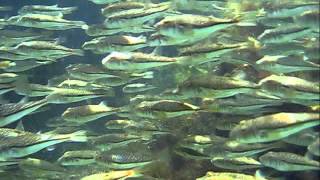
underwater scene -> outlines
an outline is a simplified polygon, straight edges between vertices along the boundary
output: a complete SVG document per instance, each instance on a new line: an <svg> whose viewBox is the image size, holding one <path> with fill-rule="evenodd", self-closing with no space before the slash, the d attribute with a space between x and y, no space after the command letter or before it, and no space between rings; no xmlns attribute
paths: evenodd
<svg viewBox="0 0 320 180"><path fill-rule="evenodd" d="M0 180L315 180L320 179L320 89L319 0L0 0Z"/></svg>

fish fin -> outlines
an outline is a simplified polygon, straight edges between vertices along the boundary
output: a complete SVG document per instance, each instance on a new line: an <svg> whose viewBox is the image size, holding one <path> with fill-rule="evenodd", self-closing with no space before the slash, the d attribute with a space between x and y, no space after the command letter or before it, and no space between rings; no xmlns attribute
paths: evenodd
<svg viewBox="0 0 320 180"><path fill-rule="evenodd" d="M90 29L88 28L90 27L86 24L84 25L83 26L82 24L81 29L86 30Z"/></svg>
<svg viewBox="0 0 320 180"><path fill-rule="evenodd" d="M17 125L15 129L22 131L26 130L25 129L23 125L22 120L20 120Z"/></svg>
<svg viewBox="0 0 320 180"><path fill-rule="evenodd" d="M46 150L50 152L51 151L55 150L57 148L53 145L46 148Z"/></svg>
<svg viewBox="0 0 320 180"><path fill-rule="evenodd" d="M68 39L64 36L60 35L59 37L54 39L54 43L57 44L62 44L66 42L67 40Z"/></svg>
<svg viewBox="0 0 320 180"><path fill-rule="evenodd" d="M73 133L66 135L69 139L69 141L76 142L86 142L87 140L86 132L87 133L85 130L79 130L81 131L77 131Z"/></svg>
<svg viewBox="0 0 320 180"><path fill-rule="evenodd" d="M100 105L108 107L107 102L106 101L102 101L97 105Z"/></svg>
<svg viewBox="0 0 320 180"><path fill-rule="evenodd" d="M84 56L84 51L80 49L74 49L72 50L73 54L73 55Z"/></svg>
<svg viewBox="0 0 320 180"><path fill-rule="evenodd" d="M68 13L69 14L73 12L74 11L78 10L78 7L67 7L69 8L65 8Z"/></svg>
<svg viewBox="0 0 320 180"><path fill-rule="evenodd" d="M258 180L266 180L265 176L261 170L257 170L255 173L255 178Z"/></svg>
<svg viewBox="0 0 320 180"><path fill-rule="evenodd" d="M154 72L152 71L149 71L145 72L141 74L142 76L142 78L147 79L153 79L154 78L153 74L154 76Z"/></svg>
<svg viewBox="0 0 320 180"><path fill-rule="evenodd" d="M27 76L23 76L19 77L15 82L13 82L14 87L15 85L15 90L17 93L18 95L20 91L21 92L24 94L28 94L32 92L31 91L28 78Z"/></svg>
<svg viewBox="0 0 320 180"><path fill-rule="evenodd" d="M29 102L29 97L26 96L22 98L18 103L25 103Z"/></svg>

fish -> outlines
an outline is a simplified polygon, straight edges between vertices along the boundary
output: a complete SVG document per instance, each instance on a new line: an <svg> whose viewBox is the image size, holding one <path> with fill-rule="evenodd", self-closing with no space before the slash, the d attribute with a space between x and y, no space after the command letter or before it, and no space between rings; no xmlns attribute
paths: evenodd
<svg viewBox="0 0 320 180"><path fill-rule="evenodd" d="M120 170L104 172L93 174L86 176L80 179L83 180L113 180L126 178L131 177L138 177L140 176L137 170L133 169L128 169L130 170Z"/></svg>
<svg viewBox="0 0 320 180"><path fill-rule="evenodd" d="M14 90L15 88L15 86L11 84L0 84L0 95L1 95Z"/></svg>
<svg viewBox="0 0 320 180"><path fill-rule="evenodd" d="M219 141L209 146L203 148L200 152L209 156L212 158L218 157L229 158L246 157L255 155L259 153L268 151L272 149L276 149L280 148L284 145L280 143L258 144L260 143L250 144L243 144L230 140L232 141L228 140L224 142Z"/></svg>
<svg viewBox="0 0 320 180"><path fill-rule="evenodd" d="M77 10L77 7L58 7L57 3L56 5L44 6L46 5L29 5L23 6L23 7L19 9L18 14L22 15L27 14L42 14L54 16L62 16L66 14L70 14L76 10Z"/></svg>
<svg viewBox="0 0 320 180"><path fill-rule="evenodd" d="M36 84L21 81L17 81L19 82L14 83L16 87L15 86L15 91L17 94L26 96L31 97L41 97L46 96L52 93L53 91L58 90L58 88L49 86L48 85Z"/></svg>
<svg viewBox="0 0 320 180"><path fill-rule="evenodd" d="M226 138L220 136L212 135L189 135L183 139L182 142L187 143L205 144L209 144L219 141L219 142L226 141Z"/></svg>
<svg viewBox="0 0 320 180"><path fill-rule="evenodd" d="M33 57L24 55L23 54L19 54L15 52L12 51L12 47L7 47L1 46L0 49L0 58L14 61L20 61L33 59ZM39 60L50 61L54 61L51 59L43 57L44 58Z"/></svg>
<svg viewBox="0 0 320 180"><path fill-rule="evenodd" d="M23 42L39 39L43 38L42 37L42 35L34 35L32 36L16 37L4 36L0 36L1 43L0 44L0 45L9 47L12 46L19 44Z"/></svg>
<svg viewBox="0 0 320 180"><path fill-rule="evenodd" d="M109 4L105 7L101 9L101 14L107 17L115 13L127 10L134 9L142 9L150 6L152 4L147 4L140 2L133 2L130 1L126 2L120 2Z"/></svg>
<svg viewBox="0 0 320 180"><path fill-rule="evenodd" d="M109 53L114 51L129 52L137 50L147 46L145 37L141 36L137 37L131 36L118 35L114 35L112 36L107 36L95 38L89 41L85 42L82 46L82 48L86 50L90 50L97 54L102 54Z"/></svg>
<svg viewBox="0 0 320 180"><path fill-rule="evenodd" d="M172 58L168 57L154 55L142 53L134 52L112 52L101 61L103 66L107 68L107 69L116 70L124 70L132 72L134 71L138 71L149 70L149 69L164 66L175 63L177 60L176 58Z"/></svg>
<svg viewBox="0 0 320 180"><path fill-rule="evenodd" d="M62 118L66 121L74 122L79 123L85 123L93 121L103 117L117 113L120 110L117 108L113 108L106 106L103 102L97 105L86 105L69 108L64 111L62 115Z"/></svg>
<svg viewBox="0 0 320 180"><path fill-rule="evenodd" d="M279 113L268 115L262 116L252 119L240 121L242 122L230 131L230 138L235 140L240 143L250 143L269 142L279 140L299 132L305 129L317 126L320 124L319 119L319 114L315 113L287 113L281 112L283 113Z"/></svg>
<svg viewBox="0 0 320 180"><path fill-rule="evenodd" d="M88 150L79 150L77 151L67 151L57 160L58 164L59 164L63 166L82 166L95 163L95 161L94 159L97 153L96 151Z"/></svg>
<svg viewBox="0 0 320 180"><path fill-rule="evenodd" d="M19 75L14 73L0 73L0 83L11 83L18 79Z"/></svg>
<svg viewBox="0 0 320 180"><path fill-rule="evenodd" d="M48 103L59 104L63 104L68 103L77 102L89 99L100 97L114 96L114 91L111 89L89 89L91 90L83 89L71 89L65 88L63 89L58 89L54 91L45 98L46 99Z"/></svg>
<svg viewBox="0 0 320 180"><path fill-rule="evenodd" d="M111 87L124 85L129 83L133 81L142 79L144 80L153 79L153 71L146 71L148 72L138 73L134 73L130 74L124 73L115 73L115 75L114 76L98 78L92 82L102 86L106 86Z"/></svg>
<svg viewBox="0 0 320 180"><path fill-rule="evenodd" d="M12 9L12 7L10 6L0 6L0 11L11 11Z"/></svg>
<svg viewBox="0 0 320 180"><path fill-rule="evenodd" d="M305 26L310 28L314 31L319 33L319 21L320 15L319 9L313 9L305 11L297 16L294 16L294 21L299 24L303 24Z"/></svg>
<svg viewBox="0 0 320 180"><path fill-rule="evenodd" d="M284 99L294 99L315 100L319 100L319 98L318 94L320 91L318 84L314 82L309 81L299 78L292 76L285 76L271 75L269 76L264 78L259 81L259 86L268 93L274 96L280 97Z"/></svg>
<svg viewBox="0 0 320 180"><path fill-rule="evenodd" d="M258 69L268 71L274 74L282 74L295 72L306 71L317 71L320 67L320 65L304 60L302 56L291 55L287 56L281 56L283 55L275 56L269 56L267 55L255 62Z"/></svg>
<svg viewBox="0 0 320 180"><path fill-rule="evenodd" d="M249 95L243 94L237 94L237 95L230 97L222 99L205 99L201 108L211 112L218 112L226 114L230 114L249 115L253 114L256 115L268 112L271 112L276 111L275 109L270 107L279 106L281 106L284 102L285 101L274 99L270 99L262 97L257 97Z"/></svg>
<svg viewBox="0 0 320 180"><path fill-rule="evenodd" d="M313 2L309 3L293 5L283 6L283 8L280 8L272 12L267 15L269 17L276 18L289 17L293 17L302 13L306 11L313 10L314 10L318 9L317 4L318 3L312 3Z"/></svg>
<svg viewBox="0 0 320 180"><path fill-rule="evenodd" d="M81 80L69 79L67 79L61 82L61 83L57 85L57 87L66 88L85 88L87 87L95 89L102 89L105 87L103 86L98 84L85 81Z"/></svg>
<svg viewBox="0 0 320 180"><path fill-rule="evenodd" d="M312 143L307 147L308 151L308 153L310 153L316 156L320 156L320 149L319 147L320 141L319 137L315 139L313 143Z"/></svg>
<svg viewBox="0 0 320 180"><path fill-rule="evenodd" d="M215 32L230 27L239 21L235 19L225 19L219 18L212 16L205 16L189 14L183 14L181 15L167 16L157 23L154 26L159 34L173 38L181 44L191 44L204 39L208 37Z"/></svg>
<svg viewBox="0 0 320 180"><path fill-rule="evenodd" d="M30 178L62 178L66 176L66 169L63 168L58 165L49 162L44 160L32 158L27 158L20 161L19 162L19 167L26 176Z"/></svg>
<svg viewBox="0 0 320 180"><path fill-rule="evenodd" d="M283 141L287 143L306 147L313 143L319 135L318 133L311 129L307 129L295 134L291 135L286 138L283 139Z"/></svg>
<svg viewBox="0 0 320 180"><path fill-rule="evenodd" d="M231 52L236 52L242 49L249 48L250 45L245 42L244 43L232 44L225 44L217 43L219 44L211 43L197 43L193 45L185 47L179 49L179 56L180 58L184 58L181 63L191 65L195 65L218 61L220 61L215 58L219 58L224 55ZM224 61L219 60L222 62Z"/></svg>
<svg viewBox="0 0 320 180"><path fill-rule="evenodd" d="M232 77L219 76L207 74L203 75L198 75L192 76L188 78L179 84L177 89L175 89L172 93L164 94L163 96L170 98L173 96L173 98L184 99L197 97L208 98L208 97L213 98L221 98L230 97L239 94L253 94L258 90L259 85L253 82L248 81L239 79L236 79Z"/></svg>
<svg viewBox="0 0 320 180"><path fill-rule="evenodd" d="M109 167L113 169L127 169L141 167L145 166L153 162L152 155L149 148L148 150L145 145L141 145L137 150L133 149L129 150L123 147L115 148L111 149L107 151L103 151L99 152L96 158L96 162L101 162L105 164Z"/></svg>
<svg viewBox="0 0 320 180"><path fill-rule="evenodd" d="M136 113L138 116L146 118L157 119L162 119L173 118L185 115L191 114L200 109L196 106L188 103L179 101L171 100L159 100L157 101L143 101L136 105L133 109L133 113Z"/></svg>
<svg viewBox="0 0 320 180"><path fill-rule="evenodd" d="M47 65L53 63L53 61L40 61L29 59L30 60L16 61L11 61L10 66L4 69L5 72L10 72L15 73L24 72L35 68L43 65Z"/></svg>
<svg viewBox="0 0 320 180"><path fill-rule="evenodd" d="M46 57L50 59L57 59L68 56L72 55L83 56L83 51L79 49L71 49L55 43L53 43L46 41L30 41L26 42L23 42L12 48L11 51L20 54L27 56L34 57L32 58L38 59L42 57Z"/></svg>
<svg viewBox="0 0 320 180"><path fill-rule="evenodd" d="M100 4L106 4L118 2L120 0L88 0L94 3L99 5Z"/></svg>
<svg viewBox="0 0 320 180"><path fill-rule="evenodd" d="M11 103L5 104L0 105L0 127L3 127L17 121L23 117L29 114L46 105L47 103L48 102L44 99L41 100L26 102Z"/></svg>
<svg viewBox="0 0 320 180"><path fill-rule="evenodd" d="M87 140L86 136L84 131L79 131L74 133L62 135L53 135L37 134L29 132L12 129L4 128L0 128L0 139L2 139L0 146L0 154L2 159L19 158L24 157L37 152L43 149L53 145L65 142L86 142Z"/></svg>
<svg viewBox="0 0 320 180"><path fill-rule="evenodd" d="M64 19L61 17L57 16L53 16L42 14L25 14L23 15L13 16L8 19L8 24L18 26L29 27L42 29L51 30L63 30L79 28L83 29L87 29L88 27L85 22L81 21L72 21Z"/></svg>
<svg viewBox="0 0 320 180"><path fill-rule="evenodd" d="M257 169L262 167L261 163L258 161L252 158L246 157L241 157L237 158L213 158L211 161L212 164L217 167L224 169L226 169L238 171L243 171L249 169Z"/></svg>
<svg viewBox="0 0 320 180"><path fill-rule="evenodd" d="M152 138L151 136L147 137L148 136L129 134L131 133L110 133L112 134L107 134L94 137L90 137L88 140L88 143L98 149L102 151L110 150L111 149L120 147L124 147L131 143L140 142L148 140Z"/></svg>
<svg viewBox="0 0 320 180"><path fill-rule="evenodd" d="M298 171L315 170L319 170L320 168L320 163L317 161L308 159L300 155L288 152L275 152L271 151L259 157L259 161L266 167L270 167L279 171L289 172L290 171Z"/></svg>
<svg viewBox="0 0 320 180"><path fill-rule="evenodd" d="M73 78L86 81L94 81L101 78L115 77L115 75L114 75L107 70L101 67L90 64L74 64L66 67L66 69L69 75Z"/></svg>
<svg viewBox="0 0 320 180"><path fill-rule="evenodd" d="M152 90L156 89L156 87L152 86L154 85L140 83L136 83L132 84L126 84L122 89L123 92L126 93L139 93Z"/></svg>
<svg viewBox="0 0 320 180"><path fill-rule="evenodd" d="M195 179L198 180L213 180L211 179L220 180L234 180L239 179L254 180L265 179L263 178L257 178L254 176L240 173L224 172L216 172L208 171L205 176L203 176Z"/></svg>
<svg viewBox="0 0 320 180"><path fill-rule="evenodd" d="M101 24L96 24L88 26L88 28L84 30L88 36L100 36L113 35L118 34L124 32L129 33L133 33L137 34L144 33L153 32L156 30L152 27L147 25L139 26L132 26L128 28L108 28L107 25Z"/></svg>
<svg viewBox="0 0 320 180"><path fill-rule="evenodd" d="M170 9L170 2L165 2L157 4L157 6L152 6L147 8L139 9L134 9L124 10L113 14L108 16L104 23L108 28L127 28L127 27L143 25L145 23L164 16L168 14L168 10Z"/></svg>
<svg viewBox="0 0 320 180"><path fill-rule="evenodd" d="M5 61L0 61L0 69L4 69L4 70L16 65L16 63L11 61L9 61L3 60Z"/></svg>
<svg viewBox="0 0 320 180"><path fill-rule="evenodd" d="M311 33L312 33L312 29L311 29L307 27L302 27L295 25L290 25L292 26L279 27L272 29L266 29L263 33L259 35L257 39L263 43L282 43L295 40L296 39L304 37Z"/></svg>
<svg viewBox="0 0 320 180"><path fill-rule="evenodd" d="M144 120L137 121L125 119L119 119L115 120L110 120L105 123L105 127L108 129L113 130L120 130L124 129L128 130L131 129L135 129L149 131L156 131L161 129L156 123Z"/></svg>

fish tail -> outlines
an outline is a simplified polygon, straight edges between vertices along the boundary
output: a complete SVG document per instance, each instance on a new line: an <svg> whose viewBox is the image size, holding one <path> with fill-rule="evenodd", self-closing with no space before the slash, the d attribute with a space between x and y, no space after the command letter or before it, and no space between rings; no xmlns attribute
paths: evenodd
<svg viewBox="0 0 320 180"><path fill-rule="evenodd" d="M73 55L84 56L84 51L80 49L73 49L72 51Z"/></svg>
<svg viewBox="0 0 320 180"><path fill-rule="evenodd" d="M78 131L77 131L73 133L66 135L68 137L69 141L74 142L86 142L87 140L87 138L86 131L82 130Z"/></svg>
<svg viewBox="0 0 320 180"><path fill-rule="evenodd" d="M13 85L15 88L15 92L18 94L23 95L27 95L31 93L30 85L29 84L28 77L26 76L20 76L14 83L13 81Z"/></svg>
<svg viewBox="0 0 320 180"><path fill-rule="evenodd" d="M247 40L248 47L252 48L250 49L254 49L258 50L262 48L262 43L253 37L248 37L248 42Z"/></svg>
<svg viewBox="0 0 320 180"><path fill-rule="evenodd" d="M143 74L142 78L147 79L153 79L154 78L154 74L153 71L149 71L144 73Z"/></svg>
<svg viewBox="0 0 320 180"><path fill-rule="evenodd" d="M65 10L67 14L71 14L72 12L77 10L79 8L77 7L69 7L65 9Z"/></svg>
<svg viewBox="0 0 320 180"><path fill-rule="evenodd" d="M81 25L81 29L86 30L90 27L86 24L83 25Z"/></svg>
<svg viewBox="0 0 320 180"><path fill-rule="evenodd" d="M153 79L154 78L153 74L154 76L154 72L152 71L146 71L148 72L140 73L136 73L132 74L132 76L141 78L146 79Z"/></svg>

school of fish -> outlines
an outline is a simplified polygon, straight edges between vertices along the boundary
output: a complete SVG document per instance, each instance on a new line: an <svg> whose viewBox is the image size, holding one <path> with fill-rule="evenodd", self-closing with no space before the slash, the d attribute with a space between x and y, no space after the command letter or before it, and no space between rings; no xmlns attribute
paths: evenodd
<svg viewBox="0 0 320 180"><path fill-rule="evenodd" d="M237 180L316 179L320 172L320 125L320 88L319 1L313 0L254 1L218 0L83 0L95 7L99 15L100 24L92 24L80 19L74 20L69 16L79 11L77 1L73 2L74 6L64 7L59 4L43 5L28 3L17 11L14 16L0 17L0 179L7 180L198 180ZM68 40L60 37L65 31L86 39L81 46L69 46ZM13 12L14 8L0 4L0 13Z"/></svg>

